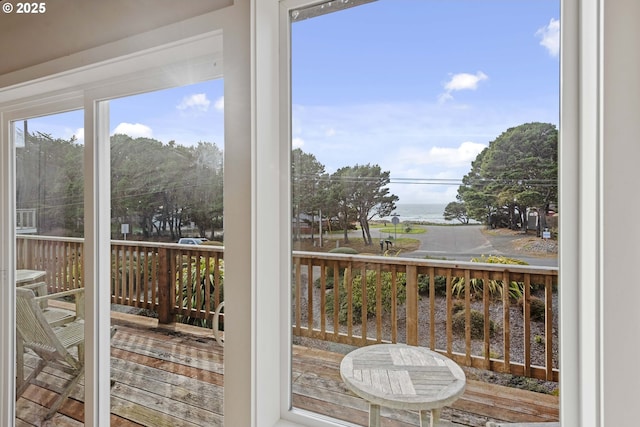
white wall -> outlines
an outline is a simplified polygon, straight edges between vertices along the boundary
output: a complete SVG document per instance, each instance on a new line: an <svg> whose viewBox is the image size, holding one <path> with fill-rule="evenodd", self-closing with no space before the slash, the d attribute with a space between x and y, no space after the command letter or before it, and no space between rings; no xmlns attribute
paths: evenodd
<svg viewBox="0 0 640 427"><path fill-rule="evenodd" d="M636 0L604 1L604 58L602 71L604 79L603 94L603 215L604 227L602 251L603 260L602 283L602 335L603 421L605 426L635 426L640 424L640 417L637 412L640 380L638 365L640 358L640 286L637 280L637 269L640 265L640 226L637 220L640 204L637 187L640 161L640 2Z"/></svg>

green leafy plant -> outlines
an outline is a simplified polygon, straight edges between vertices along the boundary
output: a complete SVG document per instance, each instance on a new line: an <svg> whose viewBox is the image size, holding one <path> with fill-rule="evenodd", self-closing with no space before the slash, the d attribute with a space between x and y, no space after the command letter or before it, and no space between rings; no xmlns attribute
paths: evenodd
<svg viewBox="0 0 640 427"><path fill-rule="evenodd" d="M176 301L179 306L199 310L208 310L214 313L217 303L224 301L224 265L223 260L218 260L219 264L219 268L217 272L215 266L215 258L210 258L208 263L205 257L191 258L191 266L184 264L178 274L176 282ZM180 322L210 328L212 328L212 322L205 319L201 319L188 316L180 316ZM218 281L219 285L219 297L217 302L215 299L215 274L219 275ZM206 296L207 292L209 295L208 308Z"/></svg>
<svg viewBox="0 0 640 427"><path fill-rule="evenodd" d="M483 256L470 259L473 262L499 264L522 265L529 265L526 262L518 259L501 256L493 255L487 257ZM489 294L492 298L499 296L502 297L503 293L504 284L502 280L489 280L487 283ZM509 284L509 295L512 299L517 300L523 296L523 292L524 284L520 282L512 281ZM458 297L464 294L466 286L465 278L461 277L457 277L452 280L452 292ZM472 278L470 282L469 290L472 296L484 293L484 279Z"/></svg>
<svg viewBox="0 0 640 427"><path fill-rule="evenodd" d="M429 292L430 282L430 275L419 274L418 277L418 290L420 294L426 294ZM446 294L446 277L442 276L435 276L434 282L436 295L445 296Z"/></svg>
<svg viewBox="0 0 640 427"><path fill-rule="evenodd" d="M362 274L357 274L352 281L352 321L356 323L360 322L362 317L363 303L362 280ZM366 272L366 312L371 315L375 315L377 302L377 273L371 270ZM381 272L381 302L383 312L387 313L391 312L392 306L392 274L389 272ZM338 288L339 308L339 319L340 323L346 323L348 319L348 308L347 288L343 277ZM399 272L396 276L396 299L398 304L404 303L406 299L406 274ZM334 301L336 290L334 286L333 292L327 294L327 312L332 315L334 311Z"/></svg>

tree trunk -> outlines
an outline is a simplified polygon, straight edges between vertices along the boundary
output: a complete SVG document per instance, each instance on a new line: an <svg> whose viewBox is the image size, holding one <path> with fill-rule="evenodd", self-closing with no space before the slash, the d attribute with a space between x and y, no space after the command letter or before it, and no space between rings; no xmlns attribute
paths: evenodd
<svg viewBox="0 0 640 427"><path fill-rule="evenodd" d="M370 230L368 222L366 219L360 221L360 226L361 224L363 238L365 245L369 246L372 245L372 239L370 234Z"/></svg>
<svg viewBox="0 0 640 427"><path fill-rule="evenodd" d="M344 242L347 243L349 242L348 235L348 218L346 214L345 213L343 222L344 238Z"/></svg>

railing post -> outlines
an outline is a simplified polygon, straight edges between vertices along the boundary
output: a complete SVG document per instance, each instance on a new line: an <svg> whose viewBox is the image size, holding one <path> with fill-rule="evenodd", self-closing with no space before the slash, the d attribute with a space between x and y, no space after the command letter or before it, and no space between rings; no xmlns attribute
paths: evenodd
<svg viewBox="0 0 640 427"><path fill-rule="evenodd" d="M407 296L406 301L406 324L407 344L412 345L418 345L418 296L417 273L417 267L413 265L406 266L406 292Z"/></svg>
<svg viewBox="0 0 640 427"><path fill-rule="evenodd" d="M158 248L159 260L158 291L158 320L159 324L170 324L175 322L175 317L172 312L173 302L171 297L172 293L170 288L173 284L171 266L169 253L171 252L166 248Z"/></svg>

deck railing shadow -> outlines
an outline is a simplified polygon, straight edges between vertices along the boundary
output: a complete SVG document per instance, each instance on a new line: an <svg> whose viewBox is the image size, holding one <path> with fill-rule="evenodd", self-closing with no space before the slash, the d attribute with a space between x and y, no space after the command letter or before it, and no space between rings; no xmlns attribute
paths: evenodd
<svg viewBox="0 0 640 427"><path fill-rule="evenodd" d="M400 342L424 346L443 353L462 365L550 381L558 381L557 354L557 302L558 268L415 259L395 257L292 252L292 328L294 336L357 346L383 342ZM111 244L111 302L140 309L158 317L159 323L183 322L210 328L216 308L224 298L224 247L186 245L114 240ZM18 236L17 241L17 268L44 270L50 293L83 286L83 239L34 236ZM532 305L543 306L543 315L532 316ZM521 299L514 298L514 293L502 288L520 289ZM477 312L484 321L477 325Z"/></svg>

